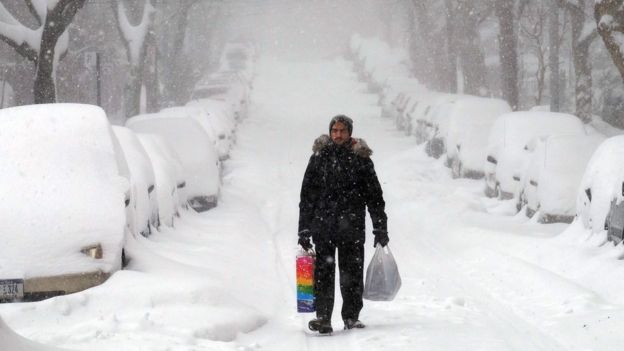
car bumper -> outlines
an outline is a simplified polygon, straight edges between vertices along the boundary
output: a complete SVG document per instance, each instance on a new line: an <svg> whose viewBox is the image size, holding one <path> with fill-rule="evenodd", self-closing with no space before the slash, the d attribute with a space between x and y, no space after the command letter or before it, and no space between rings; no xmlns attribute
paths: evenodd
<svg viewBox="0 0 624 351"><path fill-rule="evenodd" d="M100 271L93 272L89 272L32 278L24 279L23 286L23 298L17 300L26 302L43 300L51 297L74 293L102 284L113 274ZM0 302L14 302L12 301L6 301L0 300Z"/></svg>

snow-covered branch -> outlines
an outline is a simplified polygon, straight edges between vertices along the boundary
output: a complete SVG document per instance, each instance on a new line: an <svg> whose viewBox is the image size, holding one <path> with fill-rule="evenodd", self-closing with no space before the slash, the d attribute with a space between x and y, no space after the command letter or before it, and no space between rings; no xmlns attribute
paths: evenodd
<svg viewBox="0 0 624 351"><path fill-rule="evenodd" d="M127 14L127 10L122 1L119 1L117 8L117 17L120 31L124 39L127 44L129 60L132 65L139 65L145 45L145 41L155 10L150 1L146 1L144 6L143 13L140 23L133 25L130 21Z"/></svg>
<svg viewBox="0 0 624 351"><path fill-rule="evenodd" d="M0 5L0 39L15 49L19 54L32 61L36 61L38 54L41 40L42 26L34 30L21 24L4 6L1 2Z"/></svg>

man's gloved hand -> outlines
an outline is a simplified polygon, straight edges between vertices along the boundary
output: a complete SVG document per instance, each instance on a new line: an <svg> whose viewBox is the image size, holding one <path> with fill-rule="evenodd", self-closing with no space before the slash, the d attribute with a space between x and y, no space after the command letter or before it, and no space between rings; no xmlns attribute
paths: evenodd
<svg viewBox="0 0 624 351"><path fill-rule="evenodd" d="M374 247L376 247L378 243L379 244L383 247L384 247L388 244L389 240L388 234L386 230L382 230L376 229L374 231L373 229L374 239Z"/></svg>
<svg viewBox="0 0 624 351"><path fill-rule="evenodd" d="M310 235L311 237L309 230L304 230L300 232L299 231L299 236L298 243L302 248L303 250L307 251L312 250L313 246L310 240Z"/></svg>

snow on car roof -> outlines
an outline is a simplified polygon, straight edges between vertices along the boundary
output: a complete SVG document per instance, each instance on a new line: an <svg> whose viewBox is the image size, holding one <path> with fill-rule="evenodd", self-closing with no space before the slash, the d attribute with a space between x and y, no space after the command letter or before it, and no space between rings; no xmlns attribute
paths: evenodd
<svg viewBox="0 0 624 351"><path fill-rule="evenodd" d="M25 105L0 111L0 209L3 219L0 225L0 238L3 247L0 257L0 278L25 278L57 274L64 274L97 270L110 271L119 266L125 223L124 198L129 182L120 176L112 141L111 128L103 110L97 106L74 104ZM81 247L101 243L104 250L104 258L98 260L90 258L80 252Z"/></svg>

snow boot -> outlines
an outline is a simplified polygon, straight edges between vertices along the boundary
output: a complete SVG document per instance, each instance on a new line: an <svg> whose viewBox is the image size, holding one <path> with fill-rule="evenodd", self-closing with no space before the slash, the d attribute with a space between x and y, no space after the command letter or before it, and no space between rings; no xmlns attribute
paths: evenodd
<svg viewBox="0 0 624 351"><path fill-rule="evenodd" d="M309 329L313 331L317 331L321 334L330 334L334 331L329 320L318 318L311 320L308 325Z"/></svg>
<svg viewBox="0 0 624 351"><path fill-rule="evenodd" d="M344 328L345 330L352 329L360 329L365 328L365 326L361 321L354 319L348 319L344 320Z"/></svg>

